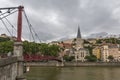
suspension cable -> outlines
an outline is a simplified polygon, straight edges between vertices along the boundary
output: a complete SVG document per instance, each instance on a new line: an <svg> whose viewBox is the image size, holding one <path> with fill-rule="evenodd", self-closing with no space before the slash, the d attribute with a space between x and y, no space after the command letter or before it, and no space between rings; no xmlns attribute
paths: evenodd
<svg viewBox="0 0 120 80"><path fill-rule="evenodd" d="M41 42L40 38L39 37L30 23L25 11L26 10L23 11L28 24L30 28L31 33L33 29L33 33L34 32L36 37L38 38L39 42ZM33 37L33 34L32 35Z"/></svg>
<svg viewBox="0 0 120 80"><path fill-rule="evenodd" d="M11 32L10 31L4 21L1 19L2 22L5 27L10 35L12 36Z"/></svg>
<svg viewBox="0 0 120 80"><path fill-rule="evenodd" d="M12 36L13 36L13 33L15 31L15 33L17 33L17 31L14 25L7 19L7 17L5 17L5 19L12 28ZM13 30L15 30L13 31Z"/></svg>
<svg viewBox="0 0 120 80"><path fill-rule="evenodd" d="M17 32L17 31L14 25L12 25L10 21L5 17L6 20L16 32Z"/></svg>
<svg viewBox="0 0 120 80"><path fill-rule="evenodd" d="M36 37L38 38L39 42L41 42L41 41L38 35L35 31L33 27L32 28L33 32L34 32Z"/></svg>
<svg viewBox="0 0 120 80"><path fill-rule="evenodd" d="M18 11L17 9L16 11L12 12L7 15L0 18L0 20L14 13Z"/></svg>
<svg viewBox="0 0 120 80"><path fill-rule="evenodd" d="M24 15L28 24L30 31L30 32L32 35L33 40L35 41L35 39L33 35L32 29L32 25L31 25L25 12L26 11L22 11L24 12Z"/></svg>
<svg viewBox="0 0 120 80"><path fill-rule="evenodd" d="M9 12L7 11L1 14L0 15L1 16ZM14 10L13 8L11 11L10 9L10 12Z"/></svg>
<svg viewBox="0 0 120 80"><path fill-rule="evenodd" d="M12 26L12 28L14 28L15 29L14 27L6 17L18 11L18 10L13 11L14 9L10 9L9 12L7 11L3 13L0 14L0 19L10 35L10 36L12 36L12 34L7 26L4 21L3 18L5 18L8 23ZM9 14L5 15L6 13L9 13ZM13 11L13 12L12 11ZM15 30L16 31L16 30Z"/></svg>

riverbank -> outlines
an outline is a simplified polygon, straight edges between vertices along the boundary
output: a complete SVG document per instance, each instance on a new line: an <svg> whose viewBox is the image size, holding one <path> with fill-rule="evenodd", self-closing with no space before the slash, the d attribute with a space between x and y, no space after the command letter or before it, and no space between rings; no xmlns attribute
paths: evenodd
<svg viewBox="0 0 120 80"><path fill-rule="evenodd" d="M43 66L52 67L60 67L58 66L65 67L87 67L92 66L90 67L94 66L92 67L98 67L96 66L101 67L107 66L110 67L120 67L120 62L63 62L65 63L57 62L28 62L23 65L28 66L38 66L43 67L41 66L45 67Z"/></svg>

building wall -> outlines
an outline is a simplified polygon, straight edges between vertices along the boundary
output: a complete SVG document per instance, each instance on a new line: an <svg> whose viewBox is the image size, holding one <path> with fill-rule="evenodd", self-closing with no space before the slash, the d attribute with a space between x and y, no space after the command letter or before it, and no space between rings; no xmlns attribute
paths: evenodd
<svg viewBox="0 0 120 80"><path fill-rule="evenodd" d="M67 43L71 44L72 43L74 39L67 39L69 40L65 40L62 42Z"/></svg>
<svg viewBox="0 0 120 80"><path fill-rule="evenodd" d="M120 58L120 56L119 49L117 48L110 48L109 51L109 55L112 55L116 61L117 60Z"/></svg>
<svg viewBox="0 0 120 80"><path fill-rule="evenodd" d="M108 62L109 61L108 57L109 55L113 56L115 62L116 61L120 61L120 52L118 47L116 46L118 45L114 45L110 44L112 45L106 45L102 46L101 51L101 58L104 62Z"/></svg>
<svg viewBox="0 0 120 80"><path fill-rule="evenodd" d="M9 57L8 59L7 59L2 60L1 58L0 63L0 80L16 80L17 74L17 67L18 63L17 65L17 59L16 58L12 58L10 59Z"/></svg>
<svg viewBox="0 0 120 80"><path fill-rule="evenodd" d="M98 59L102 58L101 57L101 49L99 48L94 48L93 51L93 56L94 54L97 58Z"/></svg>
<svg viewBox="0 0 120 80"><path fill-rule="evenodd" d="M87 60L85 58L88 54L89 56L89 54L88 50L87 50L83 48L81 48L81 49L75 52L75 61L79 61L83 62Z"/></svg>
<svg viewBox="0 0 120 80"><path fill-rule="evenodd" d="M102 61L106 62L110 61L108 59L109 54L108 45L104 45L101 50L101 54L102 58L101 56Z"/></svg>
<svg viewBox="0 0 120 80"><path fill-rule="evenodd" d="M75 45L75 47L77 50L84 47L83 46L84 41L80 38L76 38Z"/></svg>

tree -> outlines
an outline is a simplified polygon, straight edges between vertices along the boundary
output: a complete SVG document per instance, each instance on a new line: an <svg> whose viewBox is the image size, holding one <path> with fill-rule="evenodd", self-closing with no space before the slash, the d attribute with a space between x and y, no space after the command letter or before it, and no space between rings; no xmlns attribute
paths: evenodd
<svg viewBox="0 0 120 80"><path fill-rule="evenodd" d="M58 56L60 54L58 54L60 51L60 47L56 45L50 45L49 48L50 56Z"/></svg>
<svg viewBox="0 0 120 80"><path fill-rule="evenodd" d="M23 44L23 53L26 54L35 54L39 52L40 50L39 49L39 45L40 47L39 43L32 42L24 41Z"/></svg>
<svg viewBox="0 0 120 80"><path fill-rule="evenodd" d="M87 56L84 58L88 60L86 61L92 62L96 62L97 61L97 57L94 55L89 55L91 56Z"/></svg>
<svg viewBox="0 0 120 80"><path fill-rule="evenodd" d="M96 44L101 44L102 42L102 40L100 39L98 40L96 40Z"/></svg>
<svg viewBox="0 0 120 80"><path fill-rule="evenodd" d="M8 41L4 42L0 42L0 52L1 54L5 54L9 52L13 52L13 43L15 42L11 41Z"/></svg>
<svg viewBox="0 0 120 80"><path fill-rule="evenodd" d="M43 55L52 56L58 56L60 51L60 47L56 45L47 45L49 44L42 43L40 46L40 51Z"/></svg>
<svg viewBox="0 0 120 80"><path fill-rule="evenodd" d="M3 42L10 41L10 38L8 38L0 37L0 42Z"/></svg>
<svg viewBox="0 0 120 80"><path fill-rule="evenodd" d="M29 46L29 42L28 41L24 41L23 44L23 54L27 54L30 53Z"/></svg>
<svg viewBox="0 0 120 80"><path fill-rule="evenodd" d="M42 43L40 46L40 51L42 55L51 55L49 53L49 49L48 44Z"/></svg>
<svg viewBox="0 0 120 80"><path fill-rule="evenodd" d="M68 62L74 60L75 59L74 56L72 56L64 55L63 59Z"/></svg>
<svg viewBox="0 0 120 80"><path fill-rule="evenodd" d="M114 57L111 55L109 55L108 58L110 62L113 61Z"/></svg>

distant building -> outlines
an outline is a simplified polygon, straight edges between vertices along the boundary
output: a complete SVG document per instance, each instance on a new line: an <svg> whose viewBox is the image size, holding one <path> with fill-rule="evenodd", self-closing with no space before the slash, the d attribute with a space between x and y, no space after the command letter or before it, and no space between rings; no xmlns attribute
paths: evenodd
<svg viewBox="0 0 120 80"><path fill-rule="evenodd" d="M10 36L10 40L15 41L18 39L14 36L12 36L11 38Z"/></svg>
<svg viewBox="0 0 120 80"><path fill-rule="evenodd" d="M95 47L92 51L93 55L95 55L99 61L101 58L101 48L97 46L98 47Z"/></svg>
<svg viewBox="0 0 120 80"><path fill-rule="evenodd" d="M61 42L66 43L72 44L73 40L74 39L68 39Z"/></svg>
<svg viewBox="0 0 120 80"><path fill-rule="evenodd" d="M89 56L89 51L88 50L84 48L82 48L78 49L75 53L75 61L79 61L83 62L86 61L85 57L88 56Z"/></svg>
<svg viewBox="0 0 120 80"><path fill-rule="evenodd" d="M13 41L16 41L18 39L14 36L9 36L5 34L1 34L0 37L7 38L8 38Z"/></svg>
<svg viewBox="0 0 120 80"><path fill-rule="evenodd" d="M112 60L116 62L119 61L120 61L120 53L119 46L115 44L104 44L101 49L101 57L102 61L107 62L109 62L108 56L109 58L110 55L113 56L114 59Z"/></svg>
<svg viewBox="0 0 120 80"><path fill-rule="evenodd" d="M78 38L74 39L73 43L74 45L75 50L76 48L75 55L75 61L79 61L84 62L85 60L85 56L89 55L89 51L83 47L84 41L81 36L80 29L79 25L78 28L77 37Z"/></svg>
<svg viewBox="0 0 120 80"><path fill-rule="evenodd" d="M59 45L60 42L56 41L53 41L48 44L50 45Z"/></svg>
<svg viewBox="0 0 120 80"><path fill-rule="evenodd" d="M92 44L96 44L96 39L94 38L90 38L86 40L88 41L88 42Z"/></svg>
<svg viewBox="0 0 120 80"><path fill-rule="evenodd" d="M5 34L1 34L0 37L6 38L9 37Z"/></svg>
<svg viewBox="0 0 120 80"><path fill-rule="evenodd" d="M65 55L69 55L70 53L70 49L72 49L72 44L68 43L65 43L61 42L63 43L59 43L60 48L63 49L62 55L64 56Z"/></svg>

